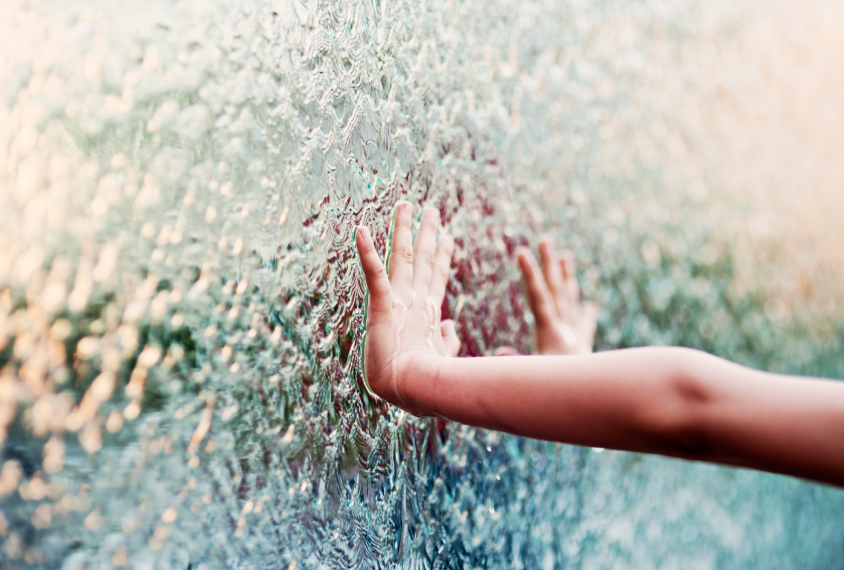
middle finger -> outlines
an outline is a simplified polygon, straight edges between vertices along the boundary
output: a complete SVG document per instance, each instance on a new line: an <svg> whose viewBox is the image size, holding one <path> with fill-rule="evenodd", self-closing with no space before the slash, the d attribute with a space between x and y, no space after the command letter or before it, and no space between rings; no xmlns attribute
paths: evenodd
<svg viewBox="0 0 844 570"><path fill-rule="evenodd" d="M413 280L412 285L415 292L420 295L427 295L434 265L437 230L439 226L439 211L434 208L427 208L421 216L421 226L416 238L414 246Z"/></svg>
<svg viewBox="0 0 844 570"><path fill-rule="evenodd" d="M554 300L554 305L560 317L567 318L571 311L565 286L564 276L562 272L558 261L559 257L554 247L553 242L549 237L543 237L540 242L539 247L543 275Z"/></svg>
<svg viewBox="0 0 844 570"><path fill-rule="evenodd" d="M453 240L450 236L446 235L439 240L436 250L434 268L428 291L430 297L437 307L441 306L443 301L447 284L448 278L454 246Z"/></svg>
<svg viewBox="0 0 844 570"><path fill-rule="evenodd" d="M411 285L413 274L413 254L411 248L412 237L411 228L412 206L409 202L403 201L397 204L394 218L388 262L388 273L394 297L406 302L407 298L411 293Z"/></svg>

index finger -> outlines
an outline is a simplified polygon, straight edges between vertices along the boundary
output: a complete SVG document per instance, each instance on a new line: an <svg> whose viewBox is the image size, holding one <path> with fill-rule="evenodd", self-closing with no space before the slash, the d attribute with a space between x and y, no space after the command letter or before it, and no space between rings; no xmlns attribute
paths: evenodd
<svg viewBox="0 0 844 570"><path fill-rule="evenodd" d="M521 248L518 254L518 257L528 290L529 304L536 320L536 324L540 326L550 324L553 319L552 311L556 311L551 293L546 284L536 260L532 253L526 248Z"/></svg>
<svg viewBox="0 0 844 570"><path fill-rule="evenodd" d="M391 288L384 265L379 257L370 234L369 229L365 226L359 226L355 232L355 236L359 257L369 292L369 309L375 313L389 313L393 304L393 298Z"/></svg>

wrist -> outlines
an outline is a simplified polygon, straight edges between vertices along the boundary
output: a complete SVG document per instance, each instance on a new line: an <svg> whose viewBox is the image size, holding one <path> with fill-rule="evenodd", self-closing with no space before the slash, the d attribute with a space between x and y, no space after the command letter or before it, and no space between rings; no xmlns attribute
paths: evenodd
<svg viewBox="0 0 844 570"><path fill-rule="evenodd" d="M438 388L442 372L441 367L452 359L436 356L421 355L408 358L401 368L396 388L399 398L405 403L408 410L415 415L422 416L440 416L440 407L438 397Z"/></svg>

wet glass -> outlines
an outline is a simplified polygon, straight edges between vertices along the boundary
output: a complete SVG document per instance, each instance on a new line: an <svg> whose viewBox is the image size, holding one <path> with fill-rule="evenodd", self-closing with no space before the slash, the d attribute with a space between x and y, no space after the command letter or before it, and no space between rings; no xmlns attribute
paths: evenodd
<svg viewBox="0 0 844 570"><path fill-rule="evenodd" d="M366 395L361 368L365 286L352 242L355 226L367 223L383 253L392 208L399 199L437 208L457 247L442 314L456 320L464 357L487 355L503 344L531 351L531 321L513 252L546 231L578 255L584 294L602 305L597 348L682 343L768 369L841 377L834 303L804 306L819 337L792 326L793 299L771 285L790 280L746 260L781 236L775 211L760 210L724 180L758 183L747 162L723 163L718 140L743 140L744 118L712 111L710 104L758 109L751 83L765 74L725 64L712 46L755 46L766 5L672 0L639 2L288 0L137 2L12 0L0 6L0 559L3 568L523 568L654 567L696 561L704 566L824 565L840 554L842 496L835 491L780 477L529 440L410 415ZM822 22L834 2L817 2L806 25ZM777 146L761 153L773 163L791 151ZM829 256L810 267L835 267L839 258ZM813 290L833 291L831 276ZM793 45L814 46L809 32Z"/></svg>

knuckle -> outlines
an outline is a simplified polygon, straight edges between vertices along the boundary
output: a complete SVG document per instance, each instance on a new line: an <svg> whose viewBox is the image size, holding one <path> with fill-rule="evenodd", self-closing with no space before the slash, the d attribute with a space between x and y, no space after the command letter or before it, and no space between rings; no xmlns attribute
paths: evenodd
<svg viewBox="0 0 844 570"><path fill-rule="evenodd" d="M409 264L412 264L414 259L413 252L409 249L403 249L398 252L400 259Z"/></svg>
<svg viewBox="0 0 844 570"><path fill-rule="evenodd" d="M422 260L423 260L425 264L432 267L434 265L435 259L433 253L427 251L421 253Z"/></svg>
<svg viewBox="0 0 844 570"><path fill-rule="evenodd" d="M386 271L382 264L378 264L371 270L371 274L374 278L379 279L386 276Z"/></svg>

